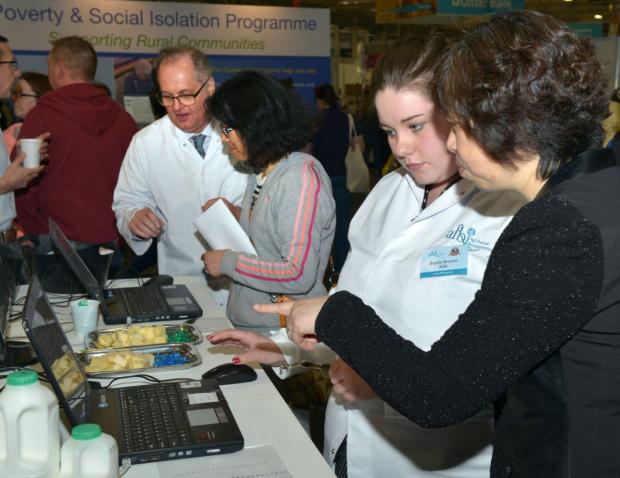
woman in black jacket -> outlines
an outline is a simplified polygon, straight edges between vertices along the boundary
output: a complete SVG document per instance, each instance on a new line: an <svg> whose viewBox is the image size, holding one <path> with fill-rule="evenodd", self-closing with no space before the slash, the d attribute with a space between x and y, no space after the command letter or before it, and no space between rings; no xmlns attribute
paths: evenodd
<svg viewBox="0 0 620 478"><path fill-rule="evenodd" d="M439 427L465 420L490 401L495 404L496 436L491 477L620 477L620 293L620 223L618 219L620 171L610 150L599 149L603 139L602 121L608 113L606 92L593 44L548 16L533 12L507 12L475 28L451 48L435 74L437 99L454 124L447 146L456 152L460 173L484 189L520 191L529 201L514 217L493 250L480 291L456 323L426 353L400 337L355 296L343 291L328 298L281 305L279 312L290 312L290 335L305 348L311 348L319 337L359 372L385 401L422 426Z"/></svg>

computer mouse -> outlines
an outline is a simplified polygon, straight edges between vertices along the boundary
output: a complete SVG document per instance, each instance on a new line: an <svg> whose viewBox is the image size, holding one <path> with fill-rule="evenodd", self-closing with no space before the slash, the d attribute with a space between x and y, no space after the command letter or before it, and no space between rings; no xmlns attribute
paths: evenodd
<svg viewBox="0 0 620 478"><path fill-rule="evenodd" d="M173 284L173 278L170 276L165 274L161 274L153 277L143 283L142 287L151 286L164 286Z"/></svg>
<svg viewBox="0 0 620 478"><path fill-rule="evenodd" d="M225 363L212 368L205 372L202 376L203 379L216 379L219 385L224 385L247 382L256 380L257 374L255 370L249 366L243 364L237 365L230 363Z"/></svg>

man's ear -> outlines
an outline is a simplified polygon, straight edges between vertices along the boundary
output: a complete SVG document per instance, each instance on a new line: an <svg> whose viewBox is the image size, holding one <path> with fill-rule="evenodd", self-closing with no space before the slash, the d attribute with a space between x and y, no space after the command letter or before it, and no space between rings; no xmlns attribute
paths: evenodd
<svg viewBox="0 0 620 478"><path fill-rule="evenodd" d="M215 91L215 81L213 77L210 77L208 81L207 80L207 84L205 87L207 90L208 97L212 96Z"/></svg>
<svg viewBox="0 0 620 478"><path fill-rule="evenodd" d="M50 76L53 75L60 87L63 85L66 78L66 70L62 64L58 62L54 62L49 65L48 69L48 73Z"/></svg>

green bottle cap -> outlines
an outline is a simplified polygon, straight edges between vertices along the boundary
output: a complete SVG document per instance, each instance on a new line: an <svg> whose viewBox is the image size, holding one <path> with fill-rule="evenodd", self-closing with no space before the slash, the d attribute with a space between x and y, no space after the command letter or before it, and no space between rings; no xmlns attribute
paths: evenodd
<svg viewBox="0 0 620 478"><path fill-rule="evenodd" d="M91 423L76 425L72 430L72 438L76 440L89 440L94 439L99 437L102 433L100 425Z"/></svg>
<svg viewBox="0 0 620 478"><path fill-rule="evenodd" d="M38 376L36 372L32 370L24 370L10 373L7 378L7 383L12 386L17 386L28 385L33 384L38 382Z"/></svg>

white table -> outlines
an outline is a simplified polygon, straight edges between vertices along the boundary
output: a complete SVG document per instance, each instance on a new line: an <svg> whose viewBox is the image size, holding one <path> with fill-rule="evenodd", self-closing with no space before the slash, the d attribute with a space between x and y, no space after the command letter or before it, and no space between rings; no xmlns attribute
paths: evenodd
<svg viewBox="0 0 620 478"><path fill-rule="evenodd" d="M293 477L321 478L334 476L327 464L278 392L260 367L256 366L258 377L256 381L247 383L220 386L245 439L245 446L270 445L274 447ZM216 331L231 326L224 312L213 299L200 277L175 277L175 283L185 283L203 309L203 316L194 323L195 327L204 332ZM199 366L178 372L158 372L156 377L167 378L179 377L200 378L203 372L221 363L230 362L234 354L238 353L239 349L228 347L214 347L205 338L204 342L197 346L204 362ZM159 477L156 464L132 465L124 477L128 478ZM13 323L9 332L11 336L24 335L18 323ZM63 322L69 319L71 312L66 308L58 312L59 319ZM130 285L133 281L117 281L113 286ZM75 337L68 332L69 339L75 342ZM121 386L128 386L128 381L121 381ZM106 326L100 321L100 327ZM78 344L74 343L75 348L79 348ZM209 460L209 456L201 459Z"/></svg>

